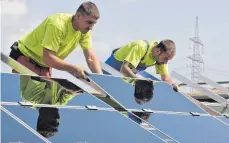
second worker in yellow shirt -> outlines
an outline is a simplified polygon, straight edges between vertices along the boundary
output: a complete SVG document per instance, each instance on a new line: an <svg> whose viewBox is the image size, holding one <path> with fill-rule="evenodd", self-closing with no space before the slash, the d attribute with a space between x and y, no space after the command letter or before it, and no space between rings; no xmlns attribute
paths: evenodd
<svg viewBox="0 0 229 143"><path fill-rule="evenodd" d="M172 59L175 56L176 52L176 48L175 44L172 40L166 39L164 40L163 40L159 43L155 41L137 40L129 43L117 49L113 50L112 54L111 55L106 61L107 64L119 71L125 76L128 77L137 78L136 74L141 71L145 70L148 67L155 66L156 72L156 73L161 75L162 80L167 82L171 85L172 85L174 90L177 91L178 89L177 85L173 82L169 74L168 69L168 61Z"/></svg>

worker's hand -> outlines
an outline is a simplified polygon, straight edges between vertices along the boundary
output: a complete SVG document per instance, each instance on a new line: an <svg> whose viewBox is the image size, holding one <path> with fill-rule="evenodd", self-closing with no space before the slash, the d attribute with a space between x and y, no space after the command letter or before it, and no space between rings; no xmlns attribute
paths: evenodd
<svg viewBox="0 0 229 143"><path fill-rule="evenodd" d="M179 88L176 84L172 84L173 89L175 92L179 92Z"/></svg>
<svg viewBox="0 0 229 143"><path fill-rule="evenodd" d="M86 79L86 74L85 76L86 71L84 70L85 69L79 66L74 66L74 67L70 73L77 78Z"/></svg>

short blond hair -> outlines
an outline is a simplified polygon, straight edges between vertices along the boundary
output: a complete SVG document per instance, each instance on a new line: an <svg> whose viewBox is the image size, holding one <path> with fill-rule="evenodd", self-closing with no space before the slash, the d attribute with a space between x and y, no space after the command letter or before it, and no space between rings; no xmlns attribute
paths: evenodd
<svg viewBox="0 0 229 143"><path fill-rule="evenodd" d="M175 44L172 40L168 39L164 39L166 40L162 40L157 46L157 49L158 47L161 51L166 52L170 55L171 55L171 59L172 58L176 55L176 45Z"/></svg>
<svg viewBox="0 0 229 143"><path fill-rule="evenodd" d="M83 2L79 7L77 10L77 13L79 13L84 16L91 16L96 19L99 19L100 18L100 14L98 9L96 5L93 3L89 1L85 1L87 2Z"/></svg>

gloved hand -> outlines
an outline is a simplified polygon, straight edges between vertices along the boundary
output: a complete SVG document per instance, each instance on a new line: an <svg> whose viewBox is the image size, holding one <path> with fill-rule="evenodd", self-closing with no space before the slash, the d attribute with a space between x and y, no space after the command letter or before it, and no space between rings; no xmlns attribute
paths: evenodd
<svg viewBox="0 0 229 143"><path fill-rule="evenodd" d="M175 92L179 92L179 88L176 84L172 84L173 89Z"/></svg>

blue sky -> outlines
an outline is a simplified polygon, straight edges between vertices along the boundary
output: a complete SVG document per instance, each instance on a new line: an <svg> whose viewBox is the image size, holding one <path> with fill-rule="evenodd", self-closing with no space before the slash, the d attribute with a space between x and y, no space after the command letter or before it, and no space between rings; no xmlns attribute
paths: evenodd
<svg viewBox="0 0 229 143"><path fill-rule="evenodd" d="M203 58L205 62L205 75L214 80L229 80L229 67L226 63L229 59L228 52L229 54L229 44L227 41L227 34L229 31L229 11L228 7L229 3L227 0L211 1L204 0L200 1L195 0L189 1L183 1L179 0L169 1L162 0L158 1L152 0L117 0L113 1L109 0L91 0L96 3L101 13L101 18L95 26L93 33L93 46L96 53L103 62L110 56L111 50L134 40L142 39L159 41L166 38L169 38L175 41L177 46L177 54L174 60L169 63L169 69L171 73L174 70L189 78L191 74L190 61L186 57L192 54L192 50L189 47L189 38L194 36L195 24L196 15L199 17L199 34L201 39L204 43L204 53ZM16 40L23 37L26 32L28 32L37 26L43 19L49 15L60 12L67 13L74 13L82 1L70 0L66 1L56 0L41 0L37 1L19 0L6 0L2 2L2 10L1 14L2 18L1 33L1 49L5 54L10 52L9 46ZM88 70L81 49L77 48L66 60L72 63L83 65ZM8 68L4 65L2 71L10 72ZM153 67L147 70L154 74L156 73Z"/></svg>

